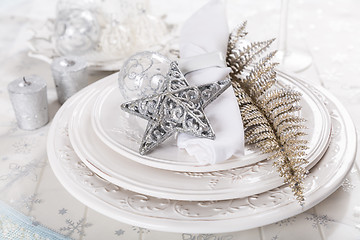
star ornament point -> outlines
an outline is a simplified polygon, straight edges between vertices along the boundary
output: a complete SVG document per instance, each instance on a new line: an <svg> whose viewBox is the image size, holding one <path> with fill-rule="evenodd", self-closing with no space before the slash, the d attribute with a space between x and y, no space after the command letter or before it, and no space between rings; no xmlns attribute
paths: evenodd
<svg viewBox="0 0 360 240"><path fill-rule="evenodd" d="M209 121L204 112L204 108L214 100L229 87L231 83L229 78L224 79L213 83L196 86L190 86L184 76L181 72L176 62L172 62L167 76L167 80L161 92L150 96L123 103L120 107L125 111L147 120L149 120L138 152L143 155L149 152L159 145L175 133L180 132L189 134L201 138L215 139L215 134L211 126Z"/></svg>

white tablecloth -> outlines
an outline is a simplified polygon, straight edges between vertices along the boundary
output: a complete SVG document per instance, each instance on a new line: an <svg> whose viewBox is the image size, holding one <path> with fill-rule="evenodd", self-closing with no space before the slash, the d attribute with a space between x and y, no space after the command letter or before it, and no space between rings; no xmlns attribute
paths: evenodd
<svg viewBox="0 0 360 240"><path fill-rule="evenodd" d="M140 228L115 221L88 208L69 194L56 179L48 162L46 152L47 132L51 123L36 131L25 131L18 129L7 91L7 84L20 76L36 74L47 80L50 114L52 118L59 107L49 65L44 62L27 56L28 49L26 41L32 36L29 29L38 27L48 18L53 18L55 14L55 1L35 0L2 0L0 4L0 179L0 232L17 229L16 223L11 224L3 212L15 210L27 217L34 227L41 226L74 239L143 239L150 240L161 239L206 240L255 239L267 240L284 239L360 239L360 162L358 157L353 168L340 188L320 204L301 214L267 226L240 232L217 234L166 233ZM351 115L357 127L360 128L360 113L359 109L360 99L360 16L358 12L360 8L360 2L355 0L309 1L290 1L289 32L289 49L299 49L311 55L313 59L311 67L295 75L312 84L320 84L334 94L344 105ZM261 0L255 1L245 0L241 1L229 0L227 3L230 26L234 26L244 20L248 20L249 39L263 40L278 36L280 0L272 1ZM158 15L166 14L168 22L180 24L206 1L175 1L150 1L151 11ZM94 81L110 73L98 72L90 75Z"/></svg>

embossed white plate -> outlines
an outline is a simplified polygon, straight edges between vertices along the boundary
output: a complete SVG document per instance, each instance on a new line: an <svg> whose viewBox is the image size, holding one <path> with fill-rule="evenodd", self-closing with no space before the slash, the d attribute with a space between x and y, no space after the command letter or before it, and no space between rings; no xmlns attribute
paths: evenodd
<svg viewBox="0 0 360 240"><path fill-rule="evenodd" d="M120 108L121 103L125 102L121 95L117 84L109 86L102 90L98 95L93 108L92 124L96 134L105 144L118 153L130 159L146 165L158 168L177 171L197 172L216 171L246 166L263 160L267 157L258 151L254 151L247 148L243 157L233 157L221 163L213 165L199 165L194 157L187 154L185 150L179 150L173 137L170 141L166 141L152 152L146 155L140 155L138 151L142 137L146 127L147 121L133 115L129 115ZM309 135L308 137L310 149L308 152L308 159L311 162L323 153L328 144L331 129L330 124L330 118L324 106L314 94L301 84L279 73L278 76L280 86L287 85L295 89L303 94L301 104L303 108L302 113L307 120L307 126L309 126Z"/></svg>
<svg viewBox="0 0 360 240"><path fill-rule="evenodd" d="M356 148L356 134L352 121L342 105L331 95L323 89L314 89L324 102L329 110L332 122L332 133L331 142L327 151L319 163L312 168L305 182L305 192L306 202L302 208L293 197L290 189L284 186L259 194L243 198L219 201L181 201L150 197L146 195L126 190L107 181L95 174L83 164L71 146L67 132L68 120L74 108L83 95L90 89L102 87L104 81L100 81L71 98L60 109L54 119L49 131L47 149L50 164L55 174L64 187L80 201L103 214L128 224L161 231L196 233L214 233L238 231L257 227L275 222L303 212L317 204L328 196L338 188L352 166L355 158Z"/></svg>
<svg viewBox="0 0 360 240"><path fill-rule="evenodd" d="M91 117L91 108L96 97L100 90L93 88L88 90L81 99L77 100L79 104L73 109L69 122L69 135L72 146L81 160L95 173L113 183L130 190L147 194L151 196L182 200L221 200L230 198L247 196L265 191L281 185L283 181L279 176L272 166L273 162L269 161L258 162L254 165L221 171L196 173L171 171L155 168L133 161L109 148L100 141L88 123Z"/></svg>
<svg viewBox="0 0 360 240"><path fill-rule="evenodd" d="M94 172L105 179L117 185L133 191L140 192L152 196L180 200L222 200L248 196L254 194L260 193L282 185L283 181L273 167L273 161L259 161L253 165L220 171L195 173L189 172L169 171L157 168L153 168L143 164L132 161L128 156L117 153L100 141L89 124L91 118L92 108L97 97L102 88L93 88L79 100L78 106L74 109L69 126L70 141L77 154L84 163ZM324 144L320 137L314 140L310 140L310 151L308 159L309 163L308 169L316 163L322 156L326 149L330 133L330 124L324 123L327 128L325 134L321 131L317 135L321 136L325 139ZM324 118L330 123L329 116L324 106L320 104L323 108L314 109L317 111L312 111L318 119L316 120L321 120L321 109L324 113ZM174 146L171 150L175 156L178 149ZM320 124L313 129L321 130L324 126ZM113 86L111 77L110 79L107 85ZM317 146L323 144L323 149ZM305 99L310 98L304 95ZM314 116L310 115L310 119Z"/></svg>

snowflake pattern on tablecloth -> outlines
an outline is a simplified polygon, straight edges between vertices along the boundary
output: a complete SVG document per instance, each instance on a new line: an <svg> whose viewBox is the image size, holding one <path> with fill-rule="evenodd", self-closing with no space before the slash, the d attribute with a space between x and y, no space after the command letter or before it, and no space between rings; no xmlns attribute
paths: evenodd
<svg viewBox="0 0 360 240"><path fill-rule="evenodd" d="M296 219L296 217L289 217L291 218L284 219L275 223L276 225L280 226L284 226L293 225L291 224L295 223Z"/></svg>
<svg viewBox="0 0 360 240"><path fill-rule="evenodd" d="M30 217L31 223L33 226L39 226L40 224L39 220L38 222L37 219L34 217Z"/></svg>
<svg viewBox="0 0 360 240"><path fill-rule="evenodd" d="M135 233L142 234L146 234L150 232L150 230L148 229L135 226L132 226L132 230L135 231L137 232Z"/></svg>
<svg viewBox="0 0 360 240"><path fill-rule="evenodd" d="M15 183L24 178L29 177L29 179L35 182L38 178L38 175L37 170L44 167L46 164L46 162L40 160L34 159L28 163L24 165L20 165L16 163L10 163L9 165L9 169L8 173L0 176L0 181L5 181L7 182L4 187L0 189L0 192L10 187Z"/></svg>
<svg viewBox="0 0 360 240"><path fill-rule="evenodd" d="M66 214L68 210L64 208L60 209L59 208L58 213L59 215L63 215Z"/></svg>
<svg viewBox="0 0 360 240"><path fill-rule="evenodd" d="M65 221L66 225L65 227L62 227L58 230L62 233L65 234L66 237L72 237L74 233L78 234L81 237L86 236L85 229L93 225L91 223L87 223L85 218L82 218L76 222L70 219L66 219Z"/></svg>
<svg viewBox="0 0 360 240"><path fill-rule="evenodd" d="M21 197L14 202L13 201L12 205L19 210L26 209L30 211L32 211L35 204L39 204L43 201L39 198L38 199L38 194L34 194L27 196L23 194L22 193Z"/></svg>
<svg viewBox="0 0 360 240"><path fill-rule="evenodd" d="M279 237L280 236L276 235L272 237L271 240L279 240Z"/></svg>
<svg viewBox="0 0 360 240"><path fill-rule="evenodd" d="M118 230L116 230L114 234L115 235L120 236L124 234L126 232L124 230L120 229Z"/></svg>
<svg viewBox="0 0 360 240"><path fill-rule="evenodd" d="M30 154L32 150L36 145L36 141L37 142L34 138L30 138L24 137L25 138L21 138L12 145L15 153L24 154Z"/></svg>
<svg viewBox="0 0 360 240"><path fill-rule="evenodd" d="M326 215L322 215L310 214L312 215L304 218L312 223L312 227L316 229L321 225L321 226L328 227L328 225L330 222L334 222L335 221Z"/></svg>
<svg viewBox="0 0 360 240"><path fill-rule="evenodd" d="M182 240L232 240L234 239L233 235L229 235L229 234L224 235L206 234L191 234L183 233L182 236Z"/></svg>

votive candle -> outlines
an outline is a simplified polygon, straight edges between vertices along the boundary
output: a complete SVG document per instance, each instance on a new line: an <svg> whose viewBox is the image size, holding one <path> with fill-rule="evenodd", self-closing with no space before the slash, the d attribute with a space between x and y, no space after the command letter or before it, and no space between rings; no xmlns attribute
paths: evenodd
<svg viewBox="0 0 360 240"><path fill-rule="evenodd" d="M82 58L74 56L65 56L59 57L54 59L51 67L53 76L55 83L58 99L61 105L69 98L77 92L83 88L88 85L87 64Z"/></svg>
<svg viewBox="0 0 360 240"><path fill-rule="evenodd" d="M46 83L43 79L36 75L30 75L32 76L22 77L17 79L9 83L8 88L9 95L15 114L19 128L26 130L33 130L41 127L48 123L49 120L48 115L48 111L47 88Z"/></svg>

